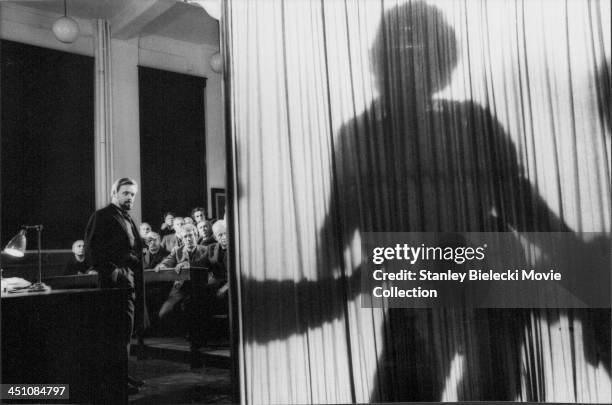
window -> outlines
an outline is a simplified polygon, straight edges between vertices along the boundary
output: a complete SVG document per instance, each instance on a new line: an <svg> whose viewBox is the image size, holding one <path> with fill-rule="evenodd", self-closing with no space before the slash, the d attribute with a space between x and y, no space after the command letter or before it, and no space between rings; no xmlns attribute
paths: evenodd
<svg viewBox="0 0 612 405"><path fill-rule="evenodd" d="M193 207L200 206L207 207L205 128L205 78L170 72L139 66L139 91L142 215L142 221L151 222L154 228L161 224L163 212L172 211L181 216L189 215Z"/></svg>
<svg viewBox="0 0 612 405"><path fill-rule="evenodd" d="M70 249L72 242L83 237L87 221L94 208L94 58L3 40L0 44L1 178L1 239L3 247L23 224L44 224L42 244L44 249ZM27 249L35 249L36 245L30 245Z"/></svg>

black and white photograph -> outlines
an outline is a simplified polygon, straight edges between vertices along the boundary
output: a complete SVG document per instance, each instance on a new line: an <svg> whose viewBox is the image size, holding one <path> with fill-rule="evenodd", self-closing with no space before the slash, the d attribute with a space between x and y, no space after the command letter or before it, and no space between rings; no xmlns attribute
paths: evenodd
<svg viewBox="0 0 612 405"><path fill-rule="evenodd" d="M0 0L0 208L1 332L0 403L208 404L325 404L475 402L612 403L612 128L612 2L602 0Z"/></svg>

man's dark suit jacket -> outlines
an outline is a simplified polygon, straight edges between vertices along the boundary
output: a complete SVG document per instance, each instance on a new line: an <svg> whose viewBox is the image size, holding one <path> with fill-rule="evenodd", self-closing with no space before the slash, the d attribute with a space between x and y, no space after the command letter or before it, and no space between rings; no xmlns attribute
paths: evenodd
<svg viewBox="0 0 612 405"><path fill-rule="evenodd" d="M188 261L191 267L200 267L195 269L190 269L190 280L197 286L206 286L208 279L208 273L210 265L207 248L200 245L196 245L192 253L188 253L186 247L182 246L175 246L167 257L161 261L160 265L169 268L174 268L179 263Z"/></svg>
<svg viewBox="0 0 612 405"><path fill-rule="evenodd" d="M131 219L132 231L134 238L134 248L130 247L130 243L126 221L120 212L118 207L111 204L95 212L91 217L88 223L85 234L86 254L94 270L98 271L100 287L104 288L121 287L120 283L113 282L112 273L117 268L126 270L129 268L134 274L134 284L136 295L136 324L140 325L144 320L144 283L141 257L142 251L142 243L135 223Z"/></svg>
<svg viewBox="0 0 612 405"><path fill-rule="evenodd" d="M195 269L190 271L190 279L201 285L205 285L218 284L219 287L227 281L227 258L225 252L217 242L208 246L196 245L195 250L189 254L184 246L173 248L171 252L161 263L164 267L173 268L179 263L184 262L189 262L190 266L195 267L205 268L206 270Z"/></svg>
<svg viewBox="0 0 612 405"><path fill-rule="evenodd" d="M79 262L74 255L68 260L68 261L64 267L64 271L63 275L67 276L70 275L86 274L91 267L90 263L86 260Z"/></svg>
<svg viewBox="0 0 612 405"><path fill-rule="evenodd" d="M215 243L207 246L208 251L207 256L210 263L209 269L212 273L212 275L216 280L220 286L226 282L228 278L227 273L227 252L223 249L219 243Z"/></svg>
<svg viewBox="0 0 612 405"><path fill-rule="evenodd" d="M169 252L164 249L165 248L160 247L156 253L150 253L149 249L145 249L143 255L143 269L152 269L160 263L164 259L168 256Z"/></svg>
<svg viewBox="0 0 612 405"><path fill-rule="evenodd" d="M142 245L136 225L132 222L132 232L135 239L133 248L131 248L126 221L115 206L109 205L95 212L91 217L86 229L86 252L94 269L99 272L102 285L110 279L112 273L115 269L128 267L137 274L141 265L140 251L142 253Z"/></svg>

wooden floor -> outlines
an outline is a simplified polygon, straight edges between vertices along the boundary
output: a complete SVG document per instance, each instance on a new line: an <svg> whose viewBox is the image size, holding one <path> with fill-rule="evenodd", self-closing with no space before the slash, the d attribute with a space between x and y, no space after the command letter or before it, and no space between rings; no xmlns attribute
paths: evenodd
<svg viewBox="0 0 612 405"><path fill-rule="evenodd" d="M132 346L132 354L142 359L153 358L158 358L188 363L189 361L189 345L186 339L181 337L152 337L144 339L144 349L140 348L134 339ZM229 346L227 342L210 342L212 343L200 349L204 361L207 365L230 369L230 357Z"/></svg>
<svg viewBox="0 0 612 405"><path fill-rule="evenodd" d="M163 337L157 337L144 339L145 349L140 348L133 341L132 350L132 355L129 360L129 374L145 381L145 386L141 388L138 394L130 396L130 403L135 404L227 404L231 403L231 385L229 372L230 360L229 347L225 346L208 346L201 349L205 367L199 370L191 370L189 364L189 345L185 338Z"/></svg>

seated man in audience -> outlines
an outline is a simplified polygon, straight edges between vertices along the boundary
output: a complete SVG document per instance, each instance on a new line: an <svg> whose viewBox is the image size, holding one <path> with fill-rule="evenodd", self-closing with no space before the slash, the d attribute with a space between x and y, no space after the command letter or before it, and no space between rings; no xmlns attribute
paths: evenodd
<svg viewBox="0 0 612 405"><path fill-rule="evenodd" d="M172 312L179 303L184 304L188 317L189 338L191 351L191 368L202 368L202 360L198 350L202 345L202 310L207 289L209 260L207 248L196 243L197 237L197 230L193 224L184 224L178 232L183 241L182 246L175 246L169 255L157 266L154 270L173 269L179 274L184 269L190 269L190 281L176 281L167 299L160 309L159 316L161 320Z"/></svg>
<svg viewBox="0 0 612 405"><path fill-rule="evenodd" d="M200 331L202 342L205 342L207 337L211 337L209 332L212 332L213 321L215 315L224 314L228 314L228 291L229 287L227 269L227 253L228 241L225 221L219 220L214 223L212 227L214 236L217 242L207 246L206 259L207 257L208 277L204 293L201 297L199 304L200 313L198 314L205 328Z"/></svg>
<svg viewBox="0 0 612 405"><path fill-rule="evenodd" d="M73 243L72 248L73 255L66 264L64 268L64 275L72 275L93 274L97 274L92 268L85 255L84 240L78 240Z"/></svg>
<svg viewBox="0 0 612 405"><path fill-rule="evenodd" d="M174 233L165 235L161 242L161 246L167 251L171 252L174 247L182 245L182 239L178 236L183 225L184 221L182 217L173 217L173 225Z"/></svg>
<svg viewBox="0 0 612 405"><path fill-rule="evenodd" d="M159 234L155 232L149 232L145 238L145 242L147 247L144 252L143 257L143 269L153 269L170 253L162 247Z"/></svg>
<svg viewBox="0 0 612 405"><path fill-rule="evenodd" d="M196 225L206 220L206 212L204 208L202 207L197 207L192 210L191 215L191 216L195 222Z"/></svg>
<svg viewBox="0 0 612 405"><path fill-rule="evenodd" d="M216 242L213 233L212 228L212 224L208 221L202 221L197 224L198 234L199 232L198 244L206 246L210 245Z"/></svg>
<svg viewBox="0 0 612 405"><path fill-rule="evenodd" d="M191 217L187 216L188 217L184 217L184 220L183 218L185 224L190 224L195 225L194 221Z"/></svg>
<svg viewBox="0 0 612 405"><path fill-rule="evenodd" d="M176 233L175 232L173 226L173 221L176 215L172 212L166 212L164 215L164 221L161 226L159 234L162 239L167 235Z"/></svg>
<svg viewBox="0 0 612 405"><path fill-rule="evenodd" d="M209 263L209 270L211 274L208 281L208 287L211 293L209 297L224 298L227 296L228 285L227 264L227 250L228 244L227 229L225 220L217 220L212 227L213 233L217 243L208 246L208 252L207 256Z"/></svg>

